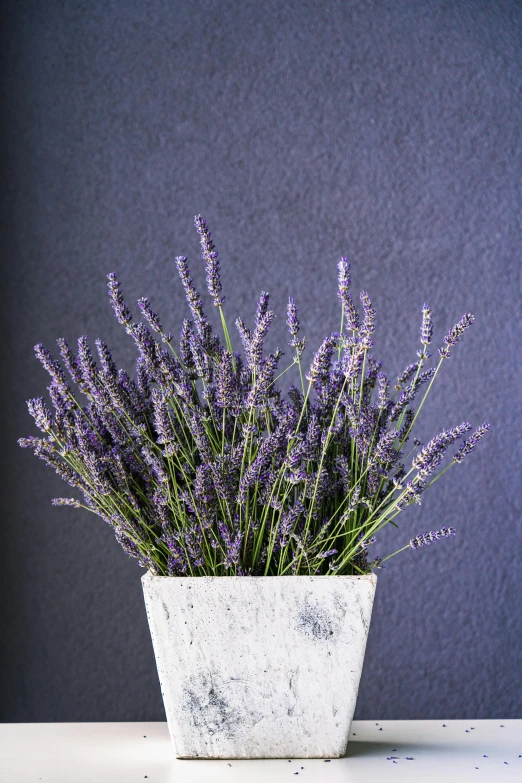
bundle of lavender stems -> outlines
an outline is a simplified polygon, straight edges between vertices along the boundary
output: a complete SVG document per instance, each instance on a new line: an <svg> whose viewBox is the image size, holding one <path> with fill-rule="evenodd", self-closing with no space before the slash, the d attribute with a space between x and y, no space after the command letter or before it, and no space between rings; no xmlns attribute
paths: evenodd
<svg viewBox="0 0 522 783"><path fill-rule="evenodd" d="M327 336L314 354L306 373L301 362L305 348L294 300L290 297L287 310L291 364L280 373L281 351L267 352L264 343L274 316L266 292L261 293L252 329L238 318L236 325L244 351L234 352L224 312L218 255L206 223L199 215L194 220L200 239L209 296L220 315L223 337L213 333L184 256L175 259L192 318L184 320L178 348L145 297L138 301L143 323L135 322L124 300L114 272L108 275L109 294L116 317L134 341L138 352L134 377L115 366L106 343L96 339L96 360L85 336L79 338L75 354L64 339L57 340L62 363L40 344L34 351L52 379L48 388L52 411L42 396L28 401L28 408L43 436L19 439L80 494L81 498L55 498L53 504L88 509L109 523L125 552L154 574L166 576L285 575L365 575L402 550L422 548L455 532L450 526L416 536L387 558L368 558L378 532L412 503L419 504L426 489L452 466L463 461L490 427L487 422L472 431L467 421L441 432L424 445L410 435L440 368L475 317L467 313L446 335L435 366L428 367L433 329L430 308L424 304L418 358L404 369L393 386L372 354L375 312L367 292L360 293L361 313L350 294L350 265L345 257L338 264L338 296L341 306L340 332ZM300 385L283 394L275 383L291 366L299 369ZM73 392L74 383L85 399Z"/></svg>

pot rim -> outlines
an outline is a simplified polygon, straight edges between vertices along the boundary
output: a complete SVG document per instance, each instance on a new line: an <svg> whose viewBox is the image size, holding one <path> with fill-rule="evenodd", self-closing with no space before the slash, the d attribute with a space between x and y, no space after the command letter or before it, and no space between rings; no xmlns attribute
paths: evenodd
<svg viewBox="0 0 522 783"><path fill-rule="evenodd" d="M165 576L152 574L149 570L141 576L141 581L164 580L172 580L198 582L206 580L244 580L242 579L255 580L294 579L311 581L316 580L332 579L343 580L366 580L377 583L377 574L374 573L362 575L338 575L334 574L330 575L283 575L251 576L247 577L243 576L215 576L211 575L203 576Z"/></svg>

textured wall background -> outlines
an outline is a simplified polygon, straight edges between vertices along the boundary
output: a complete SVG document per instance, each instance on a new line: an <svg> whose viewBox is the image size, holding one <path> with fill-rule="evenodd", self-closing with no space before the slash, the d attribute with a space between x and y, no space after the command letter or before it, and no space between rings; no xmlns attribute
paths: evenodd
<svg viewBox="0 0 522 783"><path fill-rule="evenodd" d="M448 361L419 427L421 439L468 418L475 426L488 417L493 427L481 449L428 494L421 509L409 510L393 542L381 541L382 556L418 532L449 523L458 527L458 538L422 552L405 553L381 573L357 712L358 718L521 717L522 661L520 474L520 225L522 4L497 0L314 2L307 1L175 2L171 0L72 2L18 0L7 5L2 34L3 173L2 448L2 676L2 721L161 720L164 715L140 586L141 569L125 557L102 521L76 510L51 508L49 500L66 488L44 465L16 446L17 437L34 432L24 401L43 392L48 378L33 356L32 346L41 340L52 349L56 337L104 336L124 365L134 358L132 345L113 317L106 295L106 272L118 271L128 302L146 294L174 332L186 313L173 264L175 254L188 254L202 283L193 214L201 211L208 220L223 262L229 316L252 317L258 292L268 288L279 316L274 335L283 343L286 297L295 294L311 347L338 324L335 264L342 253L352 259L355 288L368 288L378 311L377 352L391 374L415 358L423 300L433 307L438 342L466 310L476 313L476 323Z"/></svg>

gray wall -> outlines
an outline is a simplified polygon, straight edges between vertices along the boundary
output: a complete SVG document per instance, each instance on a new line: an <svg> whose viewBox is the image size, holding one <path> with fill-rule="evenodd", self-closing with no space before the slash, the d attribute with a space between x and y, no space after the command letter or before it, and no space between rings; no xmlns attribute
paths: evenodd
<svg viewBox="0 0 522 783"><path fill-rule="evenodd" d="M451 523L459 536L423 552L406 552L381 573L357 711L359 718L521 717L522 667L520 473L520 250L521 4L496 0L313 2L301 0L65 2L17 0L7 5L2 35L3 172L2 487L2 721L162 720L164 716L140 586L141 570L122 553L103 521L74 509L50 507L50 499L68 490L44 465L16 446L17 437L34 432L24 401L44 392L48 379L31 352L39 340L53 349L55 337L104 336L124 365L134 358L132 345L113 317L106 295L106 273L117 270L130 303L146 294L176 333L186 312L172 260L177 253L190 256L199 282L203 282L192 215L202 211L210 224L223 264L229 317L252 317L257 292L268 288L279 316L273 337L283 344L286 297L295 294L311 347L338 324L335 264L342 253L351 258L355 288L368 288L378 312L377 353L392 374L414 359L423 300L433 307L437 342L465 311L475 312L476 323L447 363L418 430L422 440L467 418L475 425L489 417L493 429L479 451L427 493L423 506L406 512L400 530L380 542L381 557L419 532Z"/></svg>

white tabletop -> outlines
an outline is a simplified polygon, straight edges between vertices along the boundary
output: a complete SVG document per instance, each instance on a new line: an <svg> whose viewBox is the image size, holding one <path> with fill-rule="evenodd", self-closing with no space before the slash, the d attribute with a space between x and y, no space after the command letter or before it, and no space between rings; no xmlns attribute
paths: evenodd
<svg viewBox="0 0 522 783"><path fill-rule="evenodd" d="M465 781L522 781L522 720L441 721L355 721L352 725L347 755L343 759L321 760L256 760L250 761L178 760L174 758L166 723L160 722L29 724L0 724L0 782L5 783L142 783L145 779L150 783L203 783L207 781L238 783L255 783L268 780L272 783L298 781L318 783L412 781L417 783Z"/></svg>

